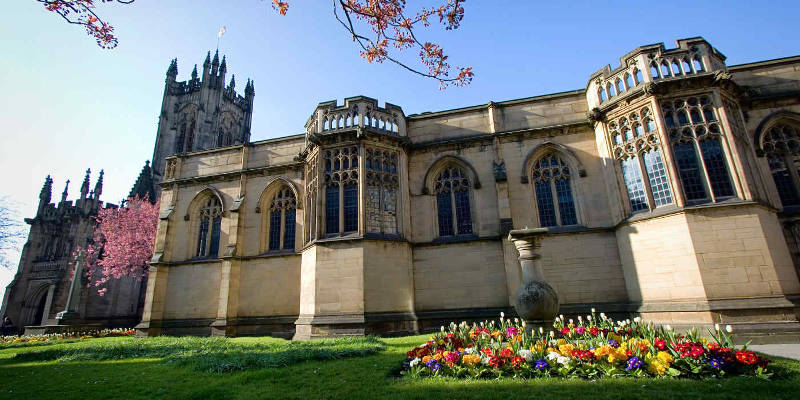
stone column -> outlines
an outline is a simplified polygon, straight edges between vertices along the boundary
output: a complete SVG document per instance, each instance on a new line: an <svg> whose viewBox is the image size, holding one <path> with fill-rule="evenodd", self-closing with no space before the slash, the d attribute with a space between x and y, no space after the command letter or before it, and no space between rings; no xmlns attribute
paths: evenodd
<svg viewBox="0 0 800 400"><path fill-rule="evenodd" d="M56 286L54 283L49 286L47 295L44 309L42 319L39 323L41 325L46 325L49 319L49 316L52 305L53 297Z"/></svg>
<svg viewBox="0 0 800 400"><path fill-rule="evenodd" d="M80 318L80 314L78 311L80 300L81 285L79 284L82 275L84 259L80 255L76 260L76 264L65 309L64 311L60 312L56 315L56 319L59 325L67 325ZM46 306L44 311L49 312L49 304L52 297L52 293L54 286L51 286Z"/></svg>
<svg viewBox="0 0 800 400"><path fill-rule="evenodd" d="M510 230L508 238L514 245L519 253L519 259L522 271L522 281L514 297L514 306L518 315L526 322L526 330L530 331L539 327L550 328L553 318L558 314L559 304L556 292L544 279L540 253L542 236L548 233L548 228L535 228L533 229Z"/></svg>

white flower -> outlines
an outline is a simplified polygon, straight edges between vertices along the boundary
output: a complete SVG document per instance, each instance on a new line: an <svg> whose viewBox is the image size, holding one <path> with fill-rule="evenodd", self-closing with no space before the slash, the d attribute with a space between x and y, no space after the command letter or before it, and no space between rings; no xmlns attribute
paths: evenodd
<svg viewBox="0 0 800 400"><path fill-rule="evenodd" d="M666 326L665 324L665 329L668 331L672 331L672 329L671 325L667 324Z"/></svg>
<svg viewBox="0 0 800 400"><path fill-rule="evenodd" d="M595 313L596 312L595 308L591 308L591 313Z"/></svg>
<svg viewBox="0 0 800 400"><path fill-rule="evenodd" d="M526 326L526 322L524 320L521 322L521 326L524 328Z"/></svg>
<svg viewBox="0 0 800 400"><path fill-rule="evenodd" d="M465 349L464 348L464 353L467 354L473 354L475 350L473 349L475 348L470 347Z"/></svg>
<svg viewBox="0 0 800 400"><path fill-rule="evenodd" d="M551 330L549 334L549 335L551 338L554 337L554 331Z"/></svg>
<svg viewBox="0 0 800 400"><path fill-rule="evenodd" d="M549 352L546 357L547 357L548 360L554 360L559 357L561 355L555 352Z"/></svg>
<svg viewBox="0 0 800 400"><path fill-rule="evenodd" d="M489 358L485 356L482 356L481 360L481 364L486 365L489 363Z"/></svg>
<svg viewBox="0 0 800 400"><path fill-rule="evenodd" d="M539 333L542 334L543 334L543 327L539 327Z"/></svg>
<svg viewBox="0 0 800 400"><path fill-rule="evenodd" d="M440 332L445 332L445 327L443 326L441 326L440 330L442 331Z"/></svg>
<svg viewBox="0 0 800 400"><path fill-rule="evenodd" d="M514 322L517 323L519 323L519 319L518 318L514 318Z"/></svg>
<svg viewBox="0 0 800 400"><path fill-rule="evenodd" d="M592 321L592 317L591 315L587 315L587 321Z"/></svg>
<svg viewBox="0 0 800 400"><path fill-rule="evenodd" d="M600 314L601 318L605 320L606 319L606 315L605 314L601 312Z"/></svg>
<svg viewBox="0 0 800 400"><path fill-rule="evenodd" d="M726 324L725 329L727 333L732 333L733 331L733 327L731 325L727 325Z"/></svg>
<svg viewBox="0 0 800 400"><path fill-rule="evenodd" d="M519 350L518 354L522 357L527 361L529 362L533 360L533 354L530 350L522 349L523 350Z"/></svg>
<svg viewBox="0 0 800 400"><path fill-rule="evenodd" d="M505 315L504 312L501 312L500 314L501 318L504 318Z"/></svg>
<svg viewBox="0 0 800 400"><path fill-rule="evenodd" d="M717 323L715 323L714 326L715 331L720 331L720 325Z"/></svg>
<svg viewBox="0 0 800 400"><path fill-rule="evenodd" d="M419 346L420 347L425 347L429 344L426 343L424 343Z"/></svg>
<svg viewBox="0 0 800 400"><path fill-rule="evenodd" d="M421 360L421 359L417 357L410 361L409 365L411 366L409 367L415 367Z"/></svg>
<svg viewBox="0 0 800 400"><path fill-rule="evenodd" d="M573 319L569 319L569 324L573 324Z"/></svg>
<svg viewBox="0 0 800 400"><path fill-rule="evenodd" d="M639 317L635 317L633 321L637 323L641 322L641 318Z"/></svg>
<svg viewBox="0 0 800 400"><path fill-rule="evenodd" d="M558 356L556 359L556 361L558 364L567 365L570 363L570 358L562 356Z"/></svg>
<svg viewBox="0 0 800 400"><path fill-rule="evenodd" d="M560 320L564 320L564 315L562 314L559 315Z"/></svg>
<svg viewBox="0 0 800 400"><path fill-rule="evenodd" d="M583 321L582 316L579 315L578 317L578 321L581 322Z"/></svg>

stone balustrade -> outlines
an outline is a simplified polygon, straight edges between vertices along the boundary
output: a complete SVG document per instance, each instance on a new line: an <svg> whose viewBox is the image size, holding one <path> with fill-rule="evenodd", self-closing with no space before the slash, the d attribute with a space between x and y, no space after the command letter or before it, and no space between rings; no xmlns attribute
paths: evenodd
<svg viewBox="0 0 800 400"><path fill-rule="evenodd" d="M312 116L306 124L307 134L326 134L348 129L362 128L376 132L396 136L406 136L406 130L405 117L401 108L388 103L382 108L378 106L377 100L362 96L345 99L344 104L340 106L334 101L320 103Z"/></svg>

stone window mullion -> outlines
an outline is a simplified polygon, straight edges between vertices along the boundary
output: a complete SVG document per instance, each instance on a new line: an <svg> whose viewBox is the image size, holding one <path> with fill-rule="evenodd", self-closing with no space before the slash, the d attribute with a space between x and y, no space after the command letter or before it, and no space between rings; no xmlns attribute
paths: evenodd
<svg viewBox="0 0 800 400"><path fill-rule="evenodd" d="M656 208L655 203L653 196L652 189L650 185L649 175L645 166L644 155L647 150L638 152L636 157L638 166L642 180L648 207L651 212Z"/></svg>
<svg viewBox="0 0 800 400"><path fill-rule="evenodd" d="M712 203L716 202L716 198L713 192L705 161L703 155L702 150L700 146L700 141L695 137L692 141L702 171L701 175L706 192L706 194Z"/></svg>
<svg viewBox="0 0 800 400"><path fill-rule="evenodd" d="M550 178L549 182L550 190L552 194L553 204L555 217L557 226L562 226L560 204L556 187L555 183L555 179Z"/></svg>

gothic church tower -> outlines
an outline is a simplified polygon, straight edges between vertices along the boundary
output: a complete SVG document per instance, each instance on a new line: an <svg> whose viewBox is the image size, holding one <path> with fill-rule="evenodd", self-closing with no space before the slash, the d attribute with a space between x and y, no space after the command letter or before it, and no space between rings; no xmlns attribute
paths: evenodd
<svg viewBox="0 0 800 400"><path fill-rule="evenodd" d="M152 171L156 195L160 195L160 188L156 185L163 179L165 168L165 158L170 155L185 153L245 143L249 143L254 93L254 83L248 79L244 89L244 96L238 95L235 89L235 77L231 76L229 83L225 85L227 68L225 56L220 62L218 50L212 59L209 51L203 64L202 75L199 78L196 64L188 81L176 81L178 73L177 59L172 60L167 71L164 92L152 162Z"/></svg>

